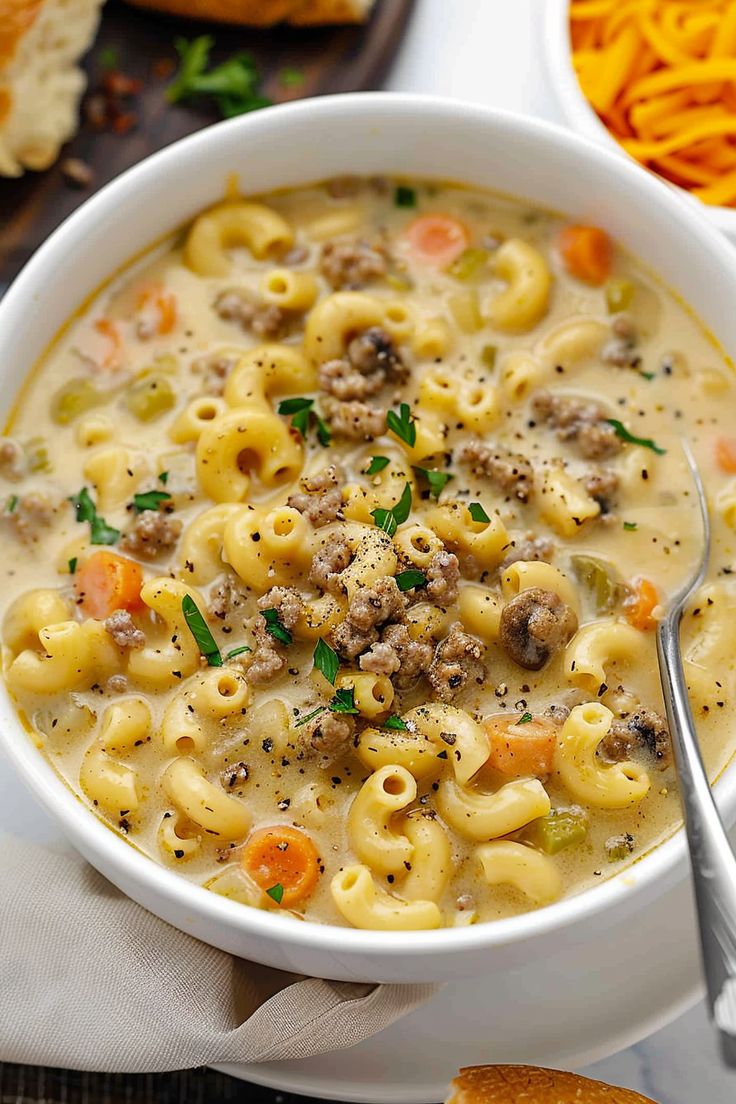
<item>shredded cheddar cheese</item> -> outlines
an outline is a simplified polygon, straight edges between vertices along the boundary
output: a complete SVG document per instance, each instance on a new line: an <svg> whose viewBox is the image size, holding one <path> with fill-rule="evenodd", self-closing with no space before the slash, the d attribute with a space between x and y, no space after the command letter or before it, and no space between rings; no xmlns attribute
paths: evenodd
<svg viewBox="0 0 736 1104"><path fill-rule="evenodd" d="M570 13L573 62L582 91L608 129L628 153L644 165L711 205L736 206L736 0L571 0Z"/></svg>

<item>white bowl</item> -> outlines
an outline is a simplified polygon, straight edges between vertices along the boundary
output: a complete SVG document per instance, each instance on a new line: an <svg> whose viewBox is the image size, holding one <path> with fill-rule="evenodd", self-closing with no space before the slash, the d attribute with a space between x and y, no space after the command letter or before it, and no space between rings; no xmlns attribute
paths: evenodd
<svg viewBox="0 0 736 1104"><path fill-rule="evenodd" d="M582 135L605 144L622 156L633 161L604 125L582 92L572 63L569 24L570 0L545 0L543 32L549 77L565 119L572 128ZM712 224L732 239L736 241L736 208L724 207L705 204L677 185L666 184L701 210Z"/></svg>
<svg viewBox="0 0 736 1104"><path fill-rule="evenodd" d="M58 229L30 261L0 304L0 385L3 403L8 407L23 378L67 318L101 282L137 252L221 197L228 172L238 171L242 186L252 193L310 182L343 173L400 173L422 177L451 178L517 195L529 202L569 212L576 220L596 220L669 282L728 349L736 350L736 254L689 202L623 157L551 125L477 106L425 97L381 93L327 97L269 109L217 125L172 145L119 177L87 202ZM325 977L399 982L455 979L551 955L572 941L599 938L687 874L682 831L625 871L589 891L525 915L462 929L392 934L325 926L251 909L200 888L141 854L94 816L63 783L27 736L4 689L0 694L0 742L33 792L84 856L125 893L173 925L214 946L269 965ZM732 768L717 782L716 795L729 823L736 817L736 769Z"/></svg>

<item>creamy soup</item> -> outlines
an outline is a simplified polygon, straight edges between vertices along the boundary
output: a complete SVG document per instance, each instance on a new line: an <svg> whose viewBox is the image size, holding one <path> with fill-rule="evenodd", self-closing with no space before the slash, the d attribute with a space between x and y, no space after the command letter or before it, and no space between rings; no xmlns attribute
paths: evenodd
<svg viewBox="0 0 736 1104"><path fill-rule="evenodd" d="M343 179L252 200L230 198L110 282L69 324L27 383L0 446L5 501L0 538L5 679L23 719L55 769L107 825L156 861L244 905L362 928L415 929L462 925L514 915L595 885L672 833L680 815L656 665L654 630L669 596L692 571L700 539L697 505L679 441L689 438L711 491L715 540L709 577L684 620L686 668L707 767L714 777L733 749L734 676L732 652L736 439L731 438L736 401L730 367L685 306L603 232L492 194L433 183Z"/></svg>

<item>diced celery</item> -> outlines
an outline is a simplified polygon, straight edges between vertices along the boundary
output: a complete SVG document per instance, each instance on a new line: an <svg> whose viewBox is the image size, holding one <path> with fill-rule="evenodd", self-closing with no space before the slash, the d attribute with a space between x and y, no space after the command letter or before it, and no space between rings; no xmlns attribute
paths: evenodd
<svg viewBox="0 0 736 1104"><path fill-rule="evenodd" d="M476 333L482 328L483 323L477 291L473 289L451 295L448 299L448 306L458 327L466 333Z"/></svg>
<svg viewBox="0 0 736 1104"><path fill-rule="evenodd" d="M173 407L175 400L174 390L168 377L158 374L150 374L132 383L128 389L126 397L127 406L133 415L141 421L146 422L151 421Z"/></svg>
<svg viewBox="0 0 736 1104"><path fill-rule="evenodd" d="M633 299L635 291L634 284L629 280L622 278L612 278L607 283L605 289L606 302L608 311L611 315L628 309Z"/></svg>
<svg viewBox="0 0 736 1104"><path fill-rule="evenodd" d="M484 345L481 351L480 358L482 362L487 368L492 369L495 367L497 352L497 347L493 345Z"/></svg>
<svg viewBox="0 0 736 1104"><path fill-rule="evenodd" d="M633 853L635 846L635 841L633 836L629 832L609 837L604 846L608 861L612 863L621 861L628 857Z"/></svg>
<svg viewBox="0 0 736 1104"><path fill-rule="evenodd" d="M65 425L69 423L81 414L94 407L103 401L103 396L93 385L89 379L83 378L75 378L64 384L51 400L51 417L58 424Z"/></svg>
<svg viewBox="0 0 736 1104"><path fill-rule="evenodd" d="M616 603L621 593L621 581L617 576L614 568L598 558L583 554L573 554L571 558L571 563L576 575L581 583L589 590L593 598L596 611L601 613L611 609Z"/></svg>
<svg viewBox="0 0 736 1104"><path fill-rule="evenodd" d="M563 809L553 809L547 816L537 819L524 830L524 837L547 854L554 855L566 848L583 843L587 836L588 827L587 816L582 809L575 807Z"/></svg>
<svg viewBox="0 0 736 1104"><path fill-rule="evenodd" d="M487 263L489 255L487 251L482 249L469 247L448 267L448 273L458 280L465 281L474 278Z"/></svg>

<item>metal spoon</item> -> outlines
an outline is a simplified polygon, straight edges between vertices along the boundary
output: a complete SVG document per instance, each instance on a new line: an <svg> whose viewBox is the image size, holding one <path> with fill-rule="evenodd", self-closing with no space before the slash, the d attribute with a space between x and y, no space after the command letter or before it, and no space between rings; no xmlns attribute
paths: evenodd
<svg viewBox="0 0 736 1104"><path fill-rule="evenodd" d="M693 576L674 596L657 630L657 651L666 712L670 730L690 855L699 926L701 948L711 1016L719 1032L723 1058L727 1065L736 1068L736 860L715 804L700 752L688 696L680 649L679 628L684 609L694 590L703 582L708 564L711 540L708 506L700 474L689 446L682 442L697 491L703 527L703 545L701 559Z"/></svg>

